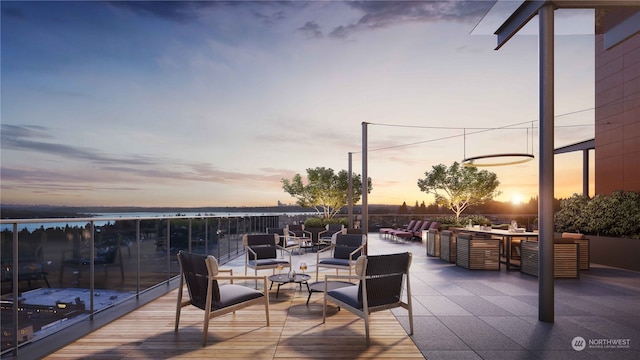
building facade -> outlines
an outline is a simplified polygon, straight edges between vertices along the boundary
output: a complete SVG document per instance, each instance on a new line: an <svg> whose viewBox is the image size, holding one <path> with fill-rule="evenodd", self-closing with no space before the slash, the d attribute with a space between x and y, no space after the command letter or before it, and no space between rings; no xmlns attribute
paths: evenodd
<svg viewBox="0 0 640 360"><path fill-rule="evenodd" d="M636 33L622 42L607 49L605 42L605 34L626 21L633 21L635 12L624 9L613 10L599 9L596 13L595 64L595 194L608 195L617 190L632 191L640 191L640 34Z"/></svg>

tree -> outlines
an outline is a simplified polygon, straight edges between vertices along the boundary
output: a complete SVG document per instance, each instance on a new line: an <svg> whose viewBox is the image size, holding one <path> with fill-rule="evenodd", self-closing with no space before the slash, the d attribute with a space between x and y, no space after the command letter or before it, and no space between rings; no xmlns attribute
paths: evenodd
<svg viewBox="0 0 640 360"><path fill-rule="evenodd" d="M333 218L345 205L348 205L348 171L342 170L336 174L333 169L321 167L307 169L307 185L303 184L301 174L296 174L291 181L282 178L283 190L293 197L297 199L297 204L303 207L308 207L313 208L325 219ZM355 204L360 200L362 193L362 183L361 176L357 174L352 174L353 203ZM368 182L368 194L372 189L371 179L369 177Z"/></svg>
<svg viewBox="0 0 640 360"><path fill-rule="evenodd" d="M406 204L406 202L402 202L404 203L399 207L398 213L401 214L407 214L409 213L408 208Z"/></svg>
<svg viewBox="0 0 640 360"><path fill-rule="evenodd" d="M417 184L421 191L434 194L436 204L445 206L455 213L457 222L459 222L460 214L471 205L480 205L492 199L501 193L496 190L500 183L497 179L497 175L486 170L479 171L476 167L471 167L461 166L458 162L454 162L449 168L442 164L431 167L434 170L425 172L425 178L418 180Z"/></svg>

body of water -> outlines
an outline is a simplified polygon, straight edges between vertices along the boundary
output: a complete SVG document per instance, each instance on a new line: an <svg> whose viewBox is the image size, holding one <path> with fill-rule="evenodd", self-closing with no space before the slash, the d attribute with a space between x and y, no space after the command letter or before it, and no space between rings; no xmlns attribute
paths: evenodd
<svg viewBox="0 0 640 360"><path fill-rule="evenodd" d="M126 213L99 213L91 214L95 226L103 226L109 223L111 220L100 221L101 218L116 219L121 218L125 219L132 218L174 218L206 216L225 217L267 216L302 216L300 215L312 216L316 214L315 212L208 212L178 212L174 213L162 212L130 212ZM39 222L34 222L34 219L29 219L29 223L18 223L18 231L25 229L31 232L42 227L46 229L59 227L64 229L67 225L71 227L83 227L88 224L86 217L79 221L72 221L69 217L67 221ZM11 223L4 223L0 225L0 231L12 231L13 227ZM11 222L12 220L6 219L5 222Z"/></svg>

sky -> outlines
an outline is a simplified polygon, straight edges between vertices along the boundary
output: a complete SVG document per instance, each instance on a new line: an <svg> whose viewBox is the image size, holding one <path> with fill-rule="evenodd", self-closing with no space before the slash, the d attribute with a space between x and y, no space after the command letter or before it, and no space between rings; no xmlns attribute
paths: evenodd
<svg viewBox="0 0 640 360"><path fill-rule="evenodd" d="M538 196L538 55L537 18L532 21L533 31L524 31L497 51L493 25L485 16L494 3L482 1L236 2L93 2L15 2L1 1L1 133L0 204L39 204L81 206L271 206L296 200L282 190L282 180L316 167L348 170L348 153L352 153L352 171L361 175L363 123L367 123L368 173L373 185L368 204L432 203L433 196L420 191L416 182L437 164L449 165L466 157L500 153L533 153L535 160L519 165L483 168L498 174L500 201ZM556 14L557 35L555 42L555 147L594 138L594 36L572 20L584 18L593 29L593 13L575 10ZM555 156L555 196L559 198L582 192L582 153L572 153Z"/></svg>

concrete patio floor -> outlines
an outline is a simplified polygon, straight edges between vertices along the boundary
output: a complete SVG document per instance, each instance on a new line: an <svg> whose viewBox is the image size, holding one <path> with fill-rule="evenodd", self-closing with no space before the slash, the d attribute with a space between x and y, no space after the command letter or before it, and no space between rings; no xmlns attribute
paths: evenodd
<svg viewBox="0 0 640 360"><path fill-rule="evenodd" d="M426 255L425 245L421 241L406 242L381 239L376 232L369 235L369 254L379 254L409 251L413 253L411 276L414 316L414 334L410 337L424 357L431 360L448 359L640 359L640 273L592 264L591 270L581 271L580 279L559 279L555 281L555 323L538 322L538 278L515 271L506 272L504 265L500 271L468 270ZM293 254L294 268L298 268L300 262L306 262L313 281L315 274L316 252L307 252L301 255ZM403 328L408 331L407 311L393 308L392 313ZM223 266L234 268L234 274L244 274L244 257L239 257ZM307 296L289 284L282 288L281 292L293 292L295 298ZM571 346L575 337L584 338L584 349L578 351ZM275 286L271 293L275 299ZM359 328L365 324L355 324Z"/></svg>
<svg viewBox="0 0 640 360"><path fill-rule="evenodd" d="M640 359L640 272L591 264L591 269L581 271L579 279L555 279L555 323L546 323L538 320L538 278L515 271L507 272L504 265L497 271L468 270L427 255L424 242L418 241L397 241L380 238L377 233L369 233L369 254L378 254L408 251L413 253L411 272L415 332L411 338L425 357L430 360L449 359L461 360L486 359ZM315 274L316 253L293 255L294 267L304 260L309 266L308 273ZM392 310L404 328L408 330L407 312L401 309ZM585 349L578 351L572 348L572 339L582 337L585 341ZM244 258L240 257L225 265L244 271Z"/></svg>

